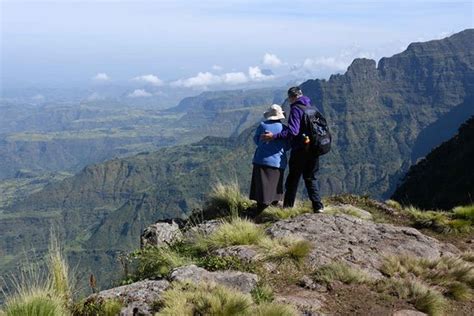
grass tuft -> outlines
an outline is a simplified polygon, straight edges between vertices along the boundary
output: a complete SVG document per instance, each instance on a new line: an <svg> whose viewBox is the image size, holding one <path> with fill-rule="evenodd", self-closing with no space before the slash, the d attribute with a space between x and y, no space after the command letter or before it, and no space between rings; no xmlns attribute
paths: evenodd
<svg viewBox="0 0 474 316"><path fill-rule="evenodd" d="M287 305L265 301L261 301L258 305L252 300L252 296L214 283L206 283L202 282L197 284L184 282L175 282L170 289L166 290L163 294L159 306L162 306L156 315L159 316L187 316L202 315L225 316L239 315L240 316L252 316L256 315L261 316L291 316L298 315L295 309Z"/></svg>
<svg viewBox="0 0 474 316"><path fill-rule="evenodd" d="M440 233L446 234L455 233L467 233L472 231L474 222L470 216L472 216L471 212L474 208L466 207L461 207L455 208L453 212L429 211L423 211L413 207L408 207L403 211L410 216L413 221L413 226L420 228L428 228Z"/></svg>
<svg viewBox="0 0 474 316"><path fill-rule="evenodd" d="M233 217L230 221L223 221L222 223L214 232L207 236L201 236L197 242L199 248L204 249L216 249L236 245L257 245L262 239L267 238L263 229L251 221L237 217Z"/></svg>
<svg viewBox="0 0 474 316"><path fill-rule="evenodd" d="M329 284L335 281L340 281L346 284L365 284L373 282L368 274L361 270L353 268L344 263L339 262L335 262L323 266L317 269L312 275L314 280L325 284Z"/></svg>
<svg viewBox="0 0 474 316"><path fill-rule="evenodd" d="M242 213L254 204L254 203L241 193L240 187L238 183L235 181L227 184L220 183L214 184L206 204L205 213L210 214L214 214L214 216L207 215L209 217L217 218L220 217L231 216L235 217Z"/></svg>
<svg viewBox="0 0 474 316"><path fill-rule="evenodd" d="M398 297L410 301L419 310L433 316L443 315L447 304L446 300L441 293L418 280L414 279L403 279L391 278L379 283L379 291L387 292Z"/></svg>
<svg viewBox="0 0 474 316"><path fill-rule="evenodd" d="M310 207L303 204L299 204L291 208L284 208L273 206L266 208L262 213L262 218L269 221L274 221L287 219L291 218L307 213L311 213L312 211Z"/></svg>
<svg viewBox="0 0 474 316"><path fill-rule="evenodd" d="M129 255L131 259L133 267L134 267L132 275L127 277L134 281L145 279L156 279L166 277L174 268L191 263L191 259L185 256L181 253L172 248L166 246L160 247L149 246L134 252Z"/></svg>

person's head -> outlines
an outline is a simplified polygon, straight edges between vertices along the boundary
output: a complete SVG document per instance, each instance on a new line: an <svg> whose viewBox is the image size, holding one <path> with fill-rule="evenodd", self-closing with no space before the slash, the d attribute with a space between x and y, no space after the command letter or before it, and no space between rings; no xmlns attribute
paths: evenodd
<svg viewBox="0 0 474 316"><path fill-rule="evenodd" d="M264 113L264 118L268 120L280 120L285 118L284 113L280 105L276 104L274 104L270 106L270 108L265 112Z"/></svg>
<svg viewBox="0 0 474 316"><path fill-rule="evenodd" d="M296 101L299 97L303 96L303 94L302 89L297 86L296 86L289 88L289 89L287 93L290 104Z"/></svg>

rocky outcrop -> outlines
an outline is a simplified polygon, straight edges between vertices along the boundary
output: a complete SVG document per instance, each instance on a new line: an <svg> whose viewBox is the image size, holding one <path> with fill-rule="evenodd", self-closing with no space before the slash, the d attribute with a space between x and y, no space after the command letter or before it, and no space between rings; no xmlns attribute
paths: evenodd
<svg viewBox="0 0 474 316"><path fill-rule="evenodd" d="M277 222L268 229L268 233L274 237L297 237L310 241L313 246L309 261L311 265L315 267L337 261L342 261L352 266L356 266L365 270L375 277L381 277L379 270L382 261L385 256L405 254L433 259L438 258L442 255L450 255L459 253L458 249L451 245L442 243L421 233L417 229L406 227L399 227L389 224L380 224L346 215L328 215L307 214L291 219Z"/></svg>
<svg viewBox="0 0 474 316"><path fill-rule="evenodd" d="M158 222L154 224L147 227L143 232L140 238L140 243L142 248L148 246L153 246L157 247L164 246L168 246L181 240L183 235L178 225L174 220L169 222Z"/></svg>
<svg viewBox="0 0 474 316"><path fill-rule="evenodd" d="M169 282L165 280L158 280L154 281L147 280L99 292L88 297L85 304L89 302L94 302L106 300L118 300L122 302L124 306L121 312L121 316L148 315L153 315L152 305L159 300L160 294L170 286Z"/></svg>
<svg viewBox="0 0 474 316"><path fill-rule="evenodd" d="M250 293L256 286L259 279L257 275L250 273L235 271L228 271L210 272L194 265L187 266L178 268L173 271L170 276L170 280L175 281L191 281L195 283L204 282L213 282L232 288L236 289L244 293Z"/></svg>

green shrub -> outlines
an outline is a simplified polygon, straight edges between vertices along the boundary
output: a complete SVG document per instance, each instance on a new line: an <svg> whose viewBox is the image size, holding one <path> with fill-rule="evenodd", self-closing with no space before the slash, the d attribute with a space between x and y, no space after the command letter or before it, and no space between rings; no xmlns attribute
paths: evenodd
<svg viewBox="0 0 474 316"><path fill-rule="evenodd" d="M312 276L315 281L327 284L331 283L334 281L340 281L347 284L362 284L371 283L372 281L368 274L363 271L362 270L350 267L347 264L339 262L335 262L323 266L319 268L314 272Z"/></svg>

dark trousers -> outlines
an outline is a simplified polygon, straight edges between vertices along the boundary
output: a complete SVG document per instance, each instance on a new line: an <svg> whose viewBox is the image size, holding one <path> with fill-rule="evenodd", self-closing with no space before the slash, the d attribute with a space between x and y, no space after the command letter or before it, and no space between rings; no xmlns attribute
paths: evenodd
<svg viewBox="0 0 474 316"><path fill-rule="evenodd" d="M319 169L319 157L309 154L303 149L298 149L296 150L292 150L289 162L289 173L286 180L285 186L286 190L284 200L284 207L293 207L295 202L299 181L302 174L308 195L313 205L313 209L321 209L323 206L319 192L319 187L316 179L316 175Z"/></svg>

